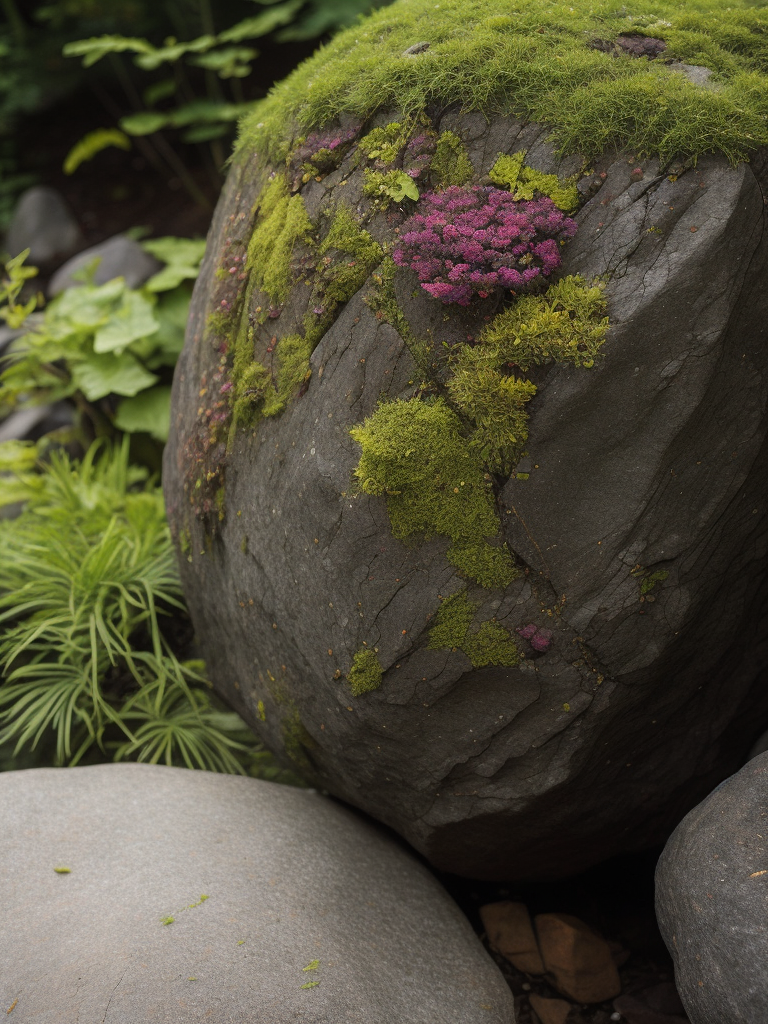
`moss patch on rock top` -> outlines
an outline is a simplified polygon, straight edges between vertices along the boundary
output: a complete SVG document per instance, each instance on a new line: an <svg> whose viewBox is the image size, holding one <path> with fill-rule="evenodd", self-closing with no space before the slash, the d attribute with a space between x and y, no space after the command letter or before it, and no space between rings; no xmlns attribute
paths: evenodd
<svg viewBox="0 0 768 1024"><path fill-rule="evenodd" d="M344 115L361 121L380 109L400 109L406 117L418 115L430 103L458 103L466 110L481 110L486 114L512 114L552 126L560 150L595 155L609 146L623 146L645 155L696 157L706 151L719 151L735 161L768 142L768 10L746 0L637 0L628 8L612 0L594 0L588 6L537 0L400 0L337 36L271 92L241 124L240 146L268 158L283 159L293 137ZM632 56L613 44L632 33L662 39L666 47L656 59ZM664 64L669 59L710 67L720 88L704 89ZM415 42L430 43L417 54L406 52Z"/></svg>

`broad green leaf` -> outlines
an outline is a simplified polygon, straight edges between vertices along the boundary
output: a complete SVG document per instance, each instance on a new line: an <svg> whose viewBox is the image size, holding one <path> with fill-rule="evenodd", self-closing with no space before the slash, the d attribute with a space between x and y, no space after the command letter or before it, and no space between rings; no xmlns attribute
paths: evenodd
<svg viewBox="0 0 768 1024"><path fill-rule="evenodd" d="M169 119L167 115L152 111L145 111L123 117L119 122L122 129L130 135L140 136L154 133L169 124Z"/></svg>
<svg viewBox="0 0 768 1024"><path fill-rule="evenodd" d="M281 27L290 23L305 0L288 0L288 2L275 6L257 15L243 20L220 33L218 37L219 41L225 43L236 43L245 39L256 38L266 35Z"/></svg>
<svg viewBox="0 0 768 1024"><path fill-rule="evenodd" d="M419 190L414 180L406 172L398 172L396 183L384 190L397 202L402 201L406 196L414 200L419 200Z"/></svg>
<svg viewBox="0 0 768 1024"><path fill-rule="evenodd" d="M131 145L129 138L119 129L102 129L92 131L79 140L69 152L63 164L64 174L71 175L84 162L89 160L104 149L113 146L126 150L130 149Z"/></svg>
<svg viewBox="0 0 768 1024"><path fill-rule="evenodd" d="M118 355L110 353L102 355L92 354L87 361L73 367L73 378L76 385L89 401L95 401L112 393L125 396L133 396L157 383L157 376L143 368L130 353L124 352Z"/></svg>
<svg viewBox="0 0 768 1024"><path fill-rule="evenodd" d="M100 286L86 286L67 289L48 306L47 326L51 326L51 321L66 321L74 327L97 327L105 322L112 308L125 292L125 283L123 278L116 278Z"/></svg>
<svg viewBox="0 0 768 1024"><path fill-rule="evenodd" d="M120 402L114 422L118 429L128 433L146 432L159 441L165 442L168 437L170 418L170 400L171 390L170 386L157 386L142 392L131 398L127 398Z"/></svg>
<svg viewBox="0 0 768 1024"><path fill-rule="evenodd" d="M214 123L194 126L186 130L181 137L183 142L188 143L208 142L213 139L220 138L228 134L232 131L231 124L227 123L216 124Z"/></svg>
<svg viewBox="0 0 768 1024"><path fill-rule="evenodd" d="M122 304L112 312L107 322L96 331L94 342L94 352L101 354L111 352L121 352L132 342L152 335L157 329L159 325L153 314L153 304L138 292L126 289Z"/></svg>
<svg viewBox="0 0 768 1024"><path fill-rule="evenodd" d="M169 124L175 127L181 127L200 122L235 121L252 108L252 104L248 103L236 104L223 103L207 100L196 100L171 112L169 116Z"/></svg>
<svg viewBox="0 0 768 1024"><path fill-rule="evenodd" d="M295 19L294 23L279 33L277 37L278 42L306 40L316 38L327 33L352 24L363 14L368 13L372 5L371 0L333 0L333 3L319 3L315 0L304 14Z"/></svg>
<svg viewBox="0 0 768 1024"><path fill-rule="evenodd" d="M205 251L205 240L184 239L169 237L143 242L143 248L157 259L167 264L164 268L151 278L145 286L150 292L159 292L176 288L182 281L195 279L198 275L200 263Z"/></svg>
<svg viewBox="0 0 768 1024"><path fill-rule="evenodd" d="M153 70L165 63L174 63L187 53L201 53L206 51L216 44L217 40L214 35L204 35L193 40L185 42L167 41L169 45L159 48L154 48L150 51L141 53L135 59L135 63L145 70Z"/></svg>
<svg viewBox="0 0 768 1024"><path fill-rule="evenodd" d="M149 54L155 49L146 39L134 38L115 35L105 35L98 37L92 37L88 39L69 42L63 48L62 52L64 56L83 56L83 67L89 67L108 54L129 51L137 53Z"/></svg>

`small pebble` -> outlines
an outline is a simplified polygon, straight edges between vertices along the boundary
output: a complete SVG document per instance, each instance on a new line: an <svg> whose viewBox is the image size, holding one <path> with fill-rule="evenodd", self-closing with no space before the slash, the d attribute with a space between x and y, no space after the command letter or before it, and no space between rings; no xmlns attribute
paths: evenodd
<svg viewBox="0 0 768 1024"><path fill-rule="evenodd" d="M621 1015L619 1012L615 1012L611 1014L610 1019L612 1021L620 1021L621 1019Z"/></svg>
<svg viewBox="0 0 768 1024"><path fill-rule="evenodd" d="M525 991L530 991L531 987L530 983L526 983L528 982L522 984L522 989Z"/></svg>

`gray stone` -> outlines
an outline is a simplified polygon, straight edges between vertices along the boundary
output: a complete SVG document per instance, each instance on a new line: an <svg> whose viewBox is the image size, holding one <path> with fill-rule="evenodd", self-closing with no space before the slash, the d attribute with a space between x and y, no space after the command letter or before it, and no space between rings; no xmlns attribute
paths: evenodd
<svg viewBox="0 0 768 1024"><path fill-rule="evenodd" d="M656 912L661 932L674 961L676 984L691 1023L696 1024L762 1024L768 1019L768 859L768 754L760 754L723 783L683 819L666 844L656 870Z"/></svg>
<svg viewBox="0 0 768 1024"><path fill-rule="evenodd" d="M703 66L695 65L690 65L682 62L672 61L665 66L670 70L684 74L693 84L716 91L722 90L722 84L710 81L711 77L713 73L711 69Z"/></svg>
<svg viewBox="0 0 768 1024"><path fill-rule="evenodd" d="M22 194L18 201L5 241L5 248L12 258L29 247L30 253L26 263L33 266L49 264L58 257L68 255L82 245L83 237L76 220L60 194L52 188L44 186L35 186Z"/></svg>
<svg viewBox="0 0 768 1024"><path fill-rule="evenodd" d="M367 821L318 794L251 779L148 765L127 764L0 773L0 1008L13 1007L13 1024L72 1024L97 1021L108 1024L189 1024L212 1020L220 1024L335 1024L342 1021L383 1024L514 1024L512 993L459 910L432 876L400 844Z"/></svg>
<svg viewBox="0 0 768 1024"><path fill-rule="evenodd" d="M119 276L124 277L127 285L132 288L137 288L161 269L162 264L149 254L134 240L123 235L117 235L80 252L65 263L53 274L48 286L48 294L51 298L69 287L79 285L73 275L88 266L96 257L100 260L94 278L95 284L102 284Z"/></svg>
<svg viewBox="0 0 768 1024"><path fill-rule="evenodd" d="M768 237L764 200L768 179L763 157L733 167L721 156L702 156L695 168L664 175L655 159L642 162L612 153L593 162L593 181L578 214L579 232L563 250L563 273L605 277L610 326L602 357L590 371L556 363L536 370L537 396L529 403L528 479L512 476L495 487L501 528L523 572L503 593L469 585L478 623L494 618L512 632L531 623L554 634L544 654L528 646L517 668L474 668L460 651L429 649L429 633L442 597L468 586L446 559L447 538L403 543L392 536L385 498L356 492L354 472L361 451L348 432L374 411L381 398L413 397L421 377L405 340L366 303L376 287L371 280L347 303L312 354L312 377L281 414L212 447L206 412L222 355L209 321L221 302L237 301L237 277L227 277L225 256L246 252L259 191L268 173L243 151L235 160L213 224L174 385L172 424L163 475L171 527L186 542L181 567L192 618L216 687L278 752L315 783L395 827L439 868L495 879L572 874L615 853L663 842L683 813L743 762L755 722L768 720L766 625L768 426L765 403ZM565 177L584 166L578 156L558 162L543 127L448 110L434 120L436 131L454 130L466 142L479 181L500 154L526 150L529 165ZM459 311L424 296L413 275L398 270L394 290L414 335L448 345L476 335L496 308L491 298ZM300 192L312 219L340 198L355 211L367 210L353 148L338 171ZM254 329L253 358L270 366L275 339L302 332L311 289L297 269L296 282L279 316ZM354 699L345 678L362 643L377 648L384 672L380 688ZM403 218L395 209L367 223L376 238L390 242ZM253 288L248 313L268 300ZM225 497L223 522L215 509L219 486Z"/></svg>

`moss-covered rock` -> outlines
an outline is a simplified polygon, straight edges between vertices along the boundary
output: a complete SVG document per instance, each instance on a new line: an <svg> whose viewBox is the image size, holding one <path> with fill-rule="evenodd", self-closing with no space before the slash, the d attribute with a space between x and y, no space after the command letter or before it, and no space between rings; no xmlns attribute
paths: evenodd
<svg viewBox="0 0 768 1024"><path fill-rule="evenodd" d="M739 716L768 719L766 697L751 683L764 664L757 645L766 606L764 591L766 427L762 383L768 364L761 333L768 311L764 157L731 164L765 137L763 19L760 8L699 2L668 13L646 0L630 14L597 4L588 13L532 2L513 10L500 0L399 1L332 42L277 89L243 131L211 232L177 377L164 480L190 607L215 685L271 744L315 783L383 818L444 869L494 877L562 873L661 838L678 808L735 766ZM439 236L467 249L467 262L437 267L446 284L478 274L464 307L437 300L421 286L430 278L399 265L415 213L440 209ZM709 63L715 89L694 84L668 60ZM489 228L486 216L502 194L506 220ZM699 734L704 722L710 739L704 762ZM436 205L424 197L448 189Z"/></svg>

